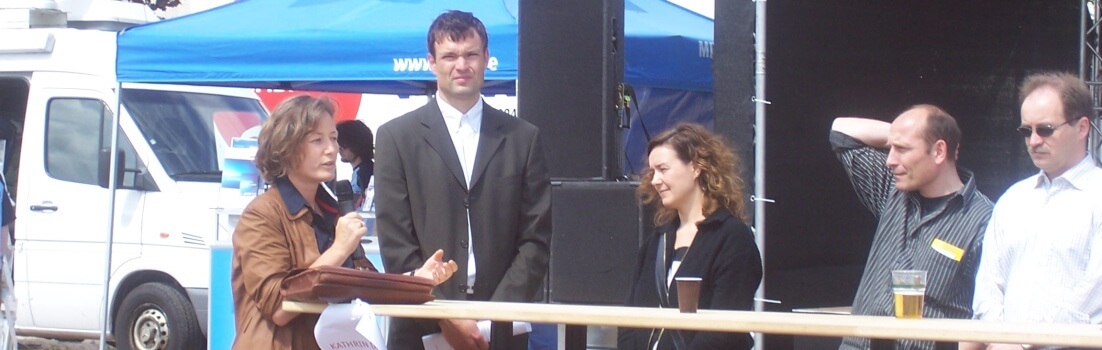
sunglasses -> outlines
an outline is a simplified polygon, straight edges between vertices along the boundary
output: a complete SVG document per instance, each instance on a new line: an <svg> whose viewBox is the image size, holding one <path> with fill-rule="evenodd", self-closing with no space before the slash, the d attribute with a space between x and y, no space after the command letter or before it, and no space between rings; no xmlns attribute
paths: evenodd
<svg viewBox="0 0 1102 350"><path fill-rule="evenodd" d="M1032 135L1035 130L1037 135L1041 137L1048 137L1052 135L1058 127L1069 124L1066 120L1065 122L1055 125L1040 125L1035 128L1027 126L1022 126L1016 129L1023 137L1028 138Z"/></svg>

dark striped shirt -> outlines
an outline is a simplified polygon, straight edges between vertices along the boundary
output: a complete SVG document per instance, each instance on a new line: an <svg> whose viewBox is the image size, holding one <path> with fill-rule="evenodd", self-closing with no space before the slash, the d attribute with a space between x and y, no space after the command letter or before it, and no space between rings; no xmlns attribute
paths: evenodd
<svg viewBox="0 0 1102 350"><path fill-rule="evenodd" d="M927 270L927 284L923 318L951 318L966 319L971 317L974 286L984 231L993 207L991 201L977 190L972 172L958 167L958 172L964 186L941 206L923 215L918 193L896 191L893 175L886 164L887 153L867 146L841 132L831 131L830 140L835 152L842 163L860 200L880 220L864 272L853 303L853 315L894 316L894 303L890 282L890 271L900 269ZM896 342L895 349L932 349L944 347L927 341L901 340ZM869 340L862 338L845 338L840 349L869 349ZM963 252L958 261L946 253L945 243ZM935 250L935 240L945 242L936 244L943 249ZM945 345L957 349L955 343Z"/></svg>

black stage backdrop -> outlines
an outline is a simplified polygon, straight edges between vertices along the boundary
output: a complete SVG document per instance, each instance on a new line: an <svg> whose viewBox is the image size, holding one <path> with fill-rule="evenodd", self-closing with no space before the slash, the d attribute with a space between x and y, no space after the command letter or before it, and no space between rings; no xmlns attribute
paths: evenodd
<svg viewBox="0 0 1102 350"><path fill-rule="evenodd" d="M1076 73L1079 50L1079 1L980 0L974 1L944 0L891 2L867 0L773 0L768 2L767 37L767 128L767 195L777 203L767 205L766 297L783 301L768 310L785 311L795 308L848 305L852 300L877 225L872 215L861 206L826 141L833 118L841 116L868 116L888 121L911 104L929 103L941 106L958 119L964 133L959 164L975 172L979 189L994 201L1014 182L1036 171L1025 152L1022 140L1013 130L1018 124L1017 86L1026 75L1039 70L1061 70ZM724 52L745 52L745 46L723 51L724 36L739 38L746 25L723 23L736 15L746 15L745 8L716 0L717 130L746 146L744 121L753 119L753 110L721 85L753 77L744 55ZM768 350L824 347L807 339L773 336L766 338ZM722 67L728 60L738 60L730 70Z"/></svg>

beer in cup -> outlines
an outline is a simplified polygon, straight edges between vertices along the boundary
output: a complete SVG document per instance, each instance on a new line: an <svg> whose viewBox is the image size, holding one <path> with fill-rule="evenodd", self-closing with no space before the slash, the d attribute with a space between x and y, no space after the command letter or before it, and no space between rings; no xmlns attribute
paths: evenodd
<svg viewBox="0 0 1102 350"><path fill-rule="evenodd" d="M892 270L892 287L894 296L895 314L896 318L913 319L917 319L922 317L924 302L924 297L927 272L920 270Z"/></svg>

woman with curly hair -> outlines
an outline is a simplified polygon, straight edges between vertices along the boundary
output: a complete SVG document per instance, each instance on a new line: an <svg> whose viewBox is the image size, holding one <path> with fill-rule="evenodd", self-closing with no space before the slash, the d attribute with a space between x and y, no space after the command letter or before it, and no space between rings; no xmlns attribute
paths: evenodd
<svg viewBox="0 0 1102 350"><path fill-rule="evenodd" d="M752 308L754 295L762 278L762 262L752 233L744 222L743 181L736 175L740 169L739 160L723 140L698 124L681 123L653 138L648 145L648 168L636 193L644 203L659 204L654 218L657 230L640 250L627 306L678 308L678 292L674 277L698 277L702 279L699 295L699 309L748 310ZM619 334L618 349L751 349L753 342L749 334L657 329L622 329Z"/></svg>

